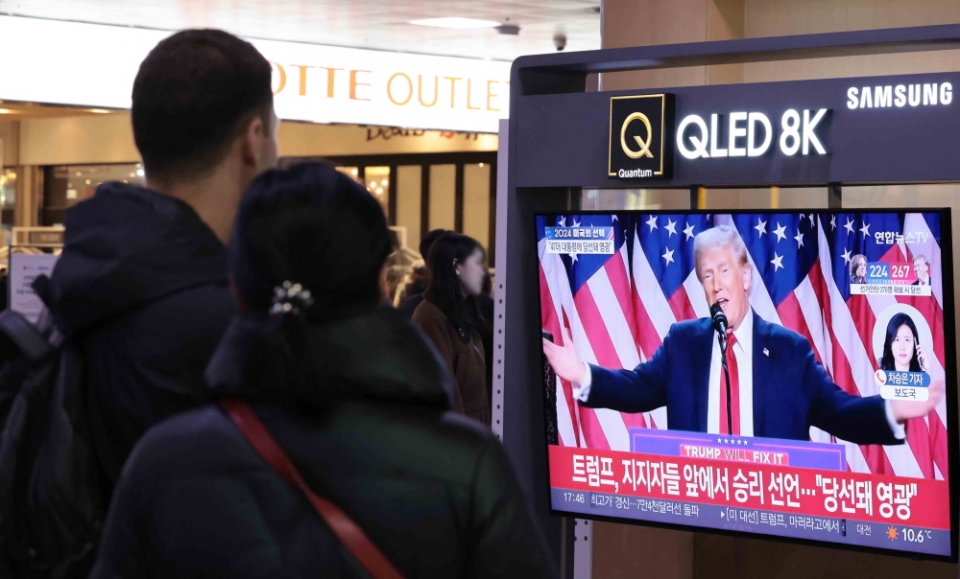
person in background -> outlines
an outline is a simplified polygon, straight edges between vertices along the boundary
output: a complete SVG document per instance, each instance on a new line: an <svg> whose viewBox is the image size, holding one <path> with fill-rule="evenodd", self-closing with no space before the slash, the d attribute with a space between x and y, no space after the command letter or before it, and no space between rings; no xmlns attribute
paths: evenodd
<svg viewBox="0 0 960 579"><path fill-rule="evenodd" d="M392 309L379 306L381 270L388 253L385 219L377 201L360 185L328 166L307 164L265 174L252 185L239 212L229 254L240 314L234 319L209 367L208 376L214 394L247 402L314 493L334 503L354 521L403 576L423 578L545 578L558 576L539 530L532 521L505 452L489 430L449 411L452 387L445 365L422 335ZM153 577L161 578L366 577L357 562L329 530L302 491L279 477L257 453L222 407L210 405L164 421L145 435L128 461L105 527L103 546L92 578Z"/></svg>
<svg viewBox="0 0 960 579"><path fill-rule="evenodd" d="M99 186L94 197L67 210L65 244L44 298L60 330L76 337L83 357L92 437L104 479L105 493L110 493L131 450L146 430L163 419L206 402L211 394L203 379L206 366L236 309L229 291L225 242L243 192L256 176L277 163L277 121L273 105L270 64L250 43L218 30L186 30L162 40L142 62L132 89L132 124L135 141L144 162L146 188L112 181Z"/></svg>
<svg viewBox="0 0 960 579"><path fill-rule="evenodd" d="M406 320L412 320L414 312L423 300L423 293L429 284L430 278L429 267L427 263L431 246L437 239L449 231L442 229L435 229L423 236L419 245L419 251L425 263L423 267L415 267L411 280L404 289L399 310Z"/></svg>
<svg viewBox="0 0 960 579"><path fill-rule="evenodd" d="M438 348L453 374L457 385L454 409L489 426L491 413L485 378L485 358L482 337L489 323L479 312L476 296L482 293L483 281L486 271L484 265L485 253L482 247L475 239L453 232L448 232L435 241L430 251L428 262L432 276L430 284L424 294L424 299L414 313L413 322L421 328Z"/></svg>

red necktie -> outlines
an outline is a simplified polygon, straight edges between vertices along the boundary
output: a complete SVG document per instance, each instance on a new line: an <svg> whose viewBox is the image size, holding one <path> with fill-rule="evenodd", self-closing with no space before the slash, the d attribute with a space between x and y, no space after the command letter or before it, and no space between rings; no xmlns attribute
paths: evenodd
<svg viewBox="0 0 960 579"><path fill-rule="evenodd" d="M726 352L727 367L729 371L731 402L732 421L733 433L727 432L727 399L726 382L721 367L720 386L720 434L731 434L739 436L740 428L739 388L737 362L734 351L734 347L737 342L734 334L730 332Z"/></svg>

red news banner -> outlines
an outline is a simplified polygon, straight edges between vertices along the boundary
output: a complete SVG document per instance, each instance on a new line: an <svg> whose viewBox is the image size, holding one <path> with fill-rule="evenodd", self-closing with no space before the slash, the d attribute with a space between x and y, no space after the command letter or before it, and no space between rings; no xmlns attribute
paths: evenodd
<svg viewBox="0 0 960 579"><path fill-rule="evenodd" d="M949 484L944 481L875 475L752 463L740 463L636 453L549 446L550 480L552 488L707 504L881 523L904 524L931 529L950 531Z"/></svg>

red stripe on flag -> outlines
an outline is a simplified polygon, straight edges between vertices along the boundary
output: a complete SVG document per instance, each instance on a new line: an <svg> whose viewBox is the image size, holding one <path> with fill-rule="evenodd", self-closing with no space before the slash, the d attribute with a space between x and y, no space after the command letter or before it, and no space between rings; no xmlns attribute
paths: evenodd
<svg viewBox="0 0 960 579"><path fill-rule="evenodd" d="M832 316L830 291L820 268L820 262L816 261L810 271L808 276L825 316L825 321L832 350L833 370L833 378L836 384L846 392L855 395L861 395L853 377L852 371L845 353L840 346L835 334ZM893 468L881 446L875 445L862 445L860 447L871 473L876 474L894 474Z"/></svg>
<svg viewBox="0 0 960 579"><path fill-rule="evenodd" d="M668 302L675 317L678 322L697 318L696 314L693 309L692 304L682 284L681 287L670 296Z"/></svg>
<svg viewBox="0 0 960 579"><path fill-rule="evenodd" d="M555 343L563 346L563 335L561 329L561 322L558 317L542 265L539 269L541 318L544 329L553 335ZM573 396L571 383L561 380L562 393L565 399L576 439L570 446L579 446L580 434L579 422L575 412L576 405ZM564 319L565 326L569 326Z"/></svg>
<svg viewBox="0 0 960 579"><path fill-rule="evenodd" d="M944 479L949 481L949 451L947 431L939 416L934 410L928 414L930 429L932 440L934 462L939 469Z"/></svg>
<svg viewBox="0 0 960 579"><path fill-rule="evenodd" d="M577 405L581 426L587 447L593 449L609 450L610 446L599 422L594 409Z"/></svg>

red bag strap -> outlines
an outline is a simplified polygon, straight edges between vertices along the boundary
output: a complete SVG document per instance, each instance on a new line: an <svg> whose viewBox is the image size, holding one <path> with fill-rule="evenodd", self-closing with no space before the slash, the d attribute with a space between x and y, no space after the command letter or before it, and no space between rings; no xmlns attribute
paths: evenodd
<svg viewBox="0 0 960 579"><path fill-rule="evenodd" d="M267 464L286 481L300 490L309 500L324 521L347 549L374 579L404 579L401 574L362 530L345 512L328 500L314 493L307 485L296 468L248 403L238 399L221 399L220 404L254 449Z"/></svg>

